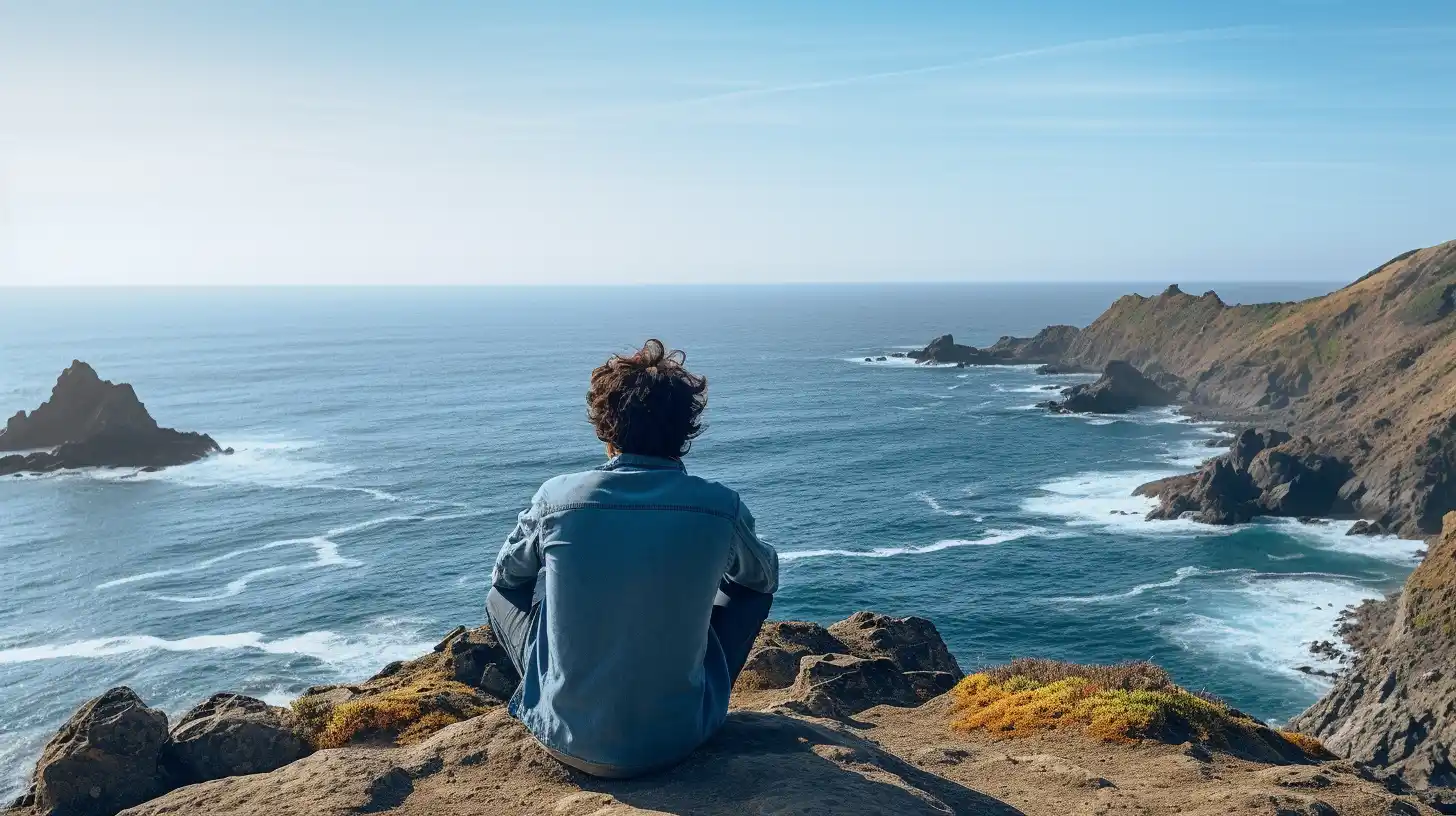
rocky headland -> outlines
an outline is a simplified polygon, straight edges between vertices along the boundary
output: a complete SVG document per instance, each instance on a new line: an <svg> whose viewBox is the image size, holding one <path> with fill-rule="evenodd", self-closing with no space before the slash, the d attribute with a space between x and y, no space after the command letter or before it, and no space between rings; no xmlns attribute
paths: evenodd
<svg viewBox="0 0 1456 816"><path fill-rule="evenodd" d="M160 427L140 401L131 385L102 380L94 369L82 361L75 361L59 375L50 399L28 414L21 410L10 418L0 436L0 452L17 451L26 452L0 457L0 476L92 467L128 467L155 469L190 463L214 453L227 453L208 435Z"/></svg>
<svg viewBox="0 0 1456 816"><path fill-rule="evenodd" d="M905 356L924 364L997 365L1051 364L1059 362L1069 351L1079 331L1076 327L1065 325L1049 326L1031 338L1002 337L994 344L984 349L957 344L951 334L942 335L920 350L907 352Z"/></svg>
<svg viewBox="0 0 1456 816"><path fill-rule="evenodd" d="M1106 405L1094 409L1096 395L1122 391L1128 399L1138 388L1119 389L1106 369L1116 363L1126 384L1150 380L1190 411L1243 429L1222 443L1229 448L1193 472L1142 485L1137 493L1159 500L1149 519L1190 518L1212 524L1238 524L1260 516L1347 518L1355 521L1351 534L1392 534L1431 541L1430 552L1398 595L1352 610L1339 631L1354 656L1328 695L1291 725L1318 738L1362 767L1380 770L1390 791L1417 791L1446 812L1456 812L1456 773L1450 752L1456 739L1456 600L1456 390L1456 241L1402 254L1333 293L1299 302L1228 305L1213 292L1193 296L1172 285L1155 297L1124 295L1085 329L1057 332L1070 338L1061 356L1045 362L1048 373L1104 368L1100 382L1068 389L1053 410L1097 410L1119 405L1160 403L1105 397ZM1321 647L1343 654L1332 642Z"/></svg>
<svg viewBox="0 0 1456 816"><path fill-rule="evenodd" d="M1381 816L1436 813L1419 795L1393 790L1383 775L1334 756L1315 739L1268 727L1209 695L1184 690L1150 663L1092 667L1029 659L965 676L929 620L859 613L831 626L783 620L766 624L734 693L732 710L721 732L678 766L637 780L591 779L554 761L506 712L503 704L518 679L489 628L457 628L428 655L388 666L360 683L310 688L287 709L233 694L214 695L173 724L126 688L111 689L80 708L42 751L31 790L6 816L163 816L339 816L364 813L439 815L592 814L962 814L1058 816L1083 813L1228 814Z"/></svg>
<svg viewBox="0 0 1456 816"><path fill-rule="evenodd" d="M1400 255L1335 292L1300 302L1228 305L1212 291L1194 297L1172 285L1157 296L1124 295L1087 327L1052 326L1032 338L1004 338L986 349L957 345L949 334L908 355L922 362L979 364L1040 363L1053 371L1102 370L1117 360L1176 396L1176 401L1205 416L1290 433L1301 448L1346 464L1349 475L1341 491L1348 515L1411 538L1437 534L1443 514L1456 508L1456 241ZM1076 387L1085 395L1097 385Z"/></svg>

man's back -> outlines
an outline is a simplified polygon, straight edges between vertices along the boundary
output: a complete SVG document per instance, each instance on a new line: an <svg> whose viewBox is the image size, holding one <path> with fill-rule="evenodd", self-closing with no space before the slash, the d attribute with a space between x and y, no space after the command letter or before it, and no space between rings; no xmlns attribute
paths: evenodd
<svg viewBox="0 0 1456 816"><path fill-rule="evenodd" d="M531 641L523 656L522 680L511 709L547 747L589 771L605 775L627 775L676 761L712 734L723 721L733 677L741 666L740 645L730 644L728 657L713 625L720 586L735 586L767 596L777 588L777 560L773 550L756 538L752 517L732 489L686 474L680 460L623 454L596 470L553 478L541 487L497 561L493 584L500 588L533 586L538 606L533 612Z"/></svg>

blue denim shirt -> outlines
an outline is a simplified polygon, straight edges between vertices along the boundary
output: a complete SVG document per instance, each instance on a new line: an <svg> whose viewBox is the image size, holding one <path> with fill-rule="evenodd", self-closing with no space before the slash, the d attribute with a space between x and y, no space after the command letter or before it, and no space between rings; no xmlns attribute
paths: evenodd
<svg viewBox="0 0 1456 816"><path fill-rule="evenodd" d="M732 489L686 473L680 460L623 454L595 470L556 477L543 484L504 545L495 564L493 583L500 588L520 588L544 580L535 590L540 606L520 685L509 708L544 746L560 754L625 774L654 769L684 757L715 732L725 719L731 689L725 657L709 625L713 602L723 577L759 593L777 590L777 552L756 536L753 517Z"/></svg>

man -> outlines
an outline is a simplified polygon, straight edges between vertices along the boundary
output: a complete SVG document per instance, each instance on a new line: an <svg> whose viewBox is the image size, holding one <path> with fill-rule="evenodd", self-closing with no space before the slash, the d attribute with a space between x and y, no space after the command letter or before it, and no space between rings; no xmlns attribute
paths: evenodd
<svg viewBox="0 0 1456 816"><path fill-rule="evenodd" d="M754 519L733 489L687 474L681 460L703 428L699 418L706 405L707 381L684 368L685 356L653 339L630 357L615 356L593 371L587 396L588 416L610 459L596 470L555 477L541 486L499 553L487 602L487 617L523 677L509 708L547 750L565 763L593 775L621 779L663 768L680 760L719 729L726 716L730 690L769 611L778 576L777 552L755 535Z"/></svg>

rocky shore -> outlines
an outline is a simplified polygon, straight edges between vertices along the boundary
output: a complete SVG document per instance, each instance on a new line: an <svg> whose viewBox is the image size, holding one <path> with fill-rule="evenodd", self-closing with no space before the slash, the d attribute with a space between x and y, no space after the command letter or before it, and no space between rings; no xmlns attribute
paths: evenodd
<svg viewBox="0 0 1456 816"><path fill-rule="evenodd" d="M168 727L168 719L125 688L112 689L81 707L44 749L30 791L5 816L161 816L168 813L219 816L336 816L364 813L453 815L578 814L977 814L1055 816L1072 813L1385 815L1436 813L1419 795L1392 791L1381 774L1337 758L1308 736L1274 730L1212 697L1178 688L1159 668L1145 663L1098 667L1026 659L966 676L929 620L860 613L831 626L781 620L765 625L734 694L732 710L721 732L678 766L640 779L612 781L587 777L554 761L504 709L517 677L489 628L457 628L428 655L390 665L360 683L310 688L286 710L234 694L215 694Z"/></svg>
<svg viewBox="0 0 1456 816"><path fill-rule="evenodd" d="M82 361L75 361L59 375L50 399L31 412L18 411L0 432L0 451L25 451L0 458L0 476L92 467L131 467L151 470L190 463L215 453L232 453L221 448L209 435L159 427L129 384L103 381L92 367Z"/></svg>

